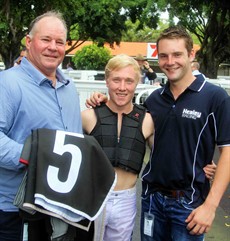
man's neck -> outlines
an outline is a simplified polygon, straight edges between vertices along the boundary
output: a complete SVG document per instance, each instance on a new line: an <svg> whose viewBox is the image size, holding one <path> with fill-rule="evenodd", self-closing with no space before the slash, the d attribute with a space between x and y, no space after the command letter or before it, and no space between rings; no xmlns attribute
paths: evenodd
<svg viewBox="0 0 230 241"><path fill-rule="evenodd" d="M126 114L130 113L133 109L133 103L128 104L123 106L119 106L114 103L113 102L109 100L106 104L107 104L107 105L111 110L119 115L121 115L125 113Z"/></svg>
<svg viewBox="0 0 230 241"><path fill-rule="evenodd" d="M194 75L190 76L189 80L185 79L178 81L172 82L174 81L170 81L170 89L173 95L175 100L190 86L195 79Z"/></svg>

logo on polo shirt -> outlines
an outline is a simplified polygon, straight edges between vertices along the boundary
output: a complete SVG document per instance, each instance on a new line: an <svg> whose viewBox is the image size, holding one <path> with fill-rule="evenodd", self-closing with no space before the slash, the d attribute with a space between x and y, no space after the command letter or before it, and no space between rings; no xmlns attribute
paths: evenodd
<svg viewBox="0 0 230 241"><path fill-rule="evenodd" d="M183 109L182 116L183 117L191 119L196 119L201 117L201 112L198 112L194 110Z"/></svg>

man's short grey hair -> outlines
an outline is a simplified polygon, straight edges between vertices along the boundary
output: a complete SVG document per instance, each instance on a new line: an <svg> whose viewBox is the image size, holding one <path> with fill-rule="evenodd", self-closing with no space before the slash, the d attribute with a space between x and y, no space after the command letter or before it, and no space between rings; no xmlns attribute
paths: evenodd
<svg viewBox="0 0 230 241"><path fill-rule="evenodd" d="M192 67L194 67L199 70L200 69L200 65L199 62L195 61L192 62Z"/></svg>
<svg viewBox="0 0 230 241"><path fill-rule="evenodd" d="M34 31L36 27L36 24L42 19L46 17L54 17L58 19L62 22L64 27L66 31L66 36L67 34L67 26L65 21L61 13L57 11L49 11L37 17L31 22L28 30L28 34L32 37L34 35Z"/></svg>

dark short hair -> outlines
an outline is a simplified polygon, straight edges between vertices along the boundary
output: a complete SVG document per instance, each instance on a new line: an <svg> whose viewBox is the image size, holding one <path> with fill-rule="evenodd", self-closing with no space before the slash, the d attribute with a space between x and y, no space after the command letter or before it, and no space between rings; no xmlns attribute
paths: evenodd
<svg viewBox="0 0 230 241"><path fill-rule="evenodd" d="M157 49L160 41L160 40L165 39L184 39L185 43L185 46L188 52L188 53L192 53L191 52L193 48L193 41L191 36L190 35L183 26L182 26L176 25L178 26L172 26L164 30L163 31L158 38L156 44L157 42Z"/></svg>

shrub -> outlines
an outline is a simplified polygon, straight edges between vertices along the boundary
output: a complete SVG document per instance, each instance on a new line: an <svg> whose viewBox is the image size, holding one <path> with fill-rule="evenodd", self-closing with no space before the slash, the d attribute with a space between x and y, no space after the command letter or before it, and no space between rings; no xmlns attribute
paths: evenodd
<svg viewBox="0 0 230 241"><path fill-rule="evenodd" d="M99 47L95 44L93 44L91 45L85 46L80 50L76 52L72 59L74 63L76 68L80 70L104 70L105 66L110 58L112 57L110 51L107 49L103 47Z"/></svg>

